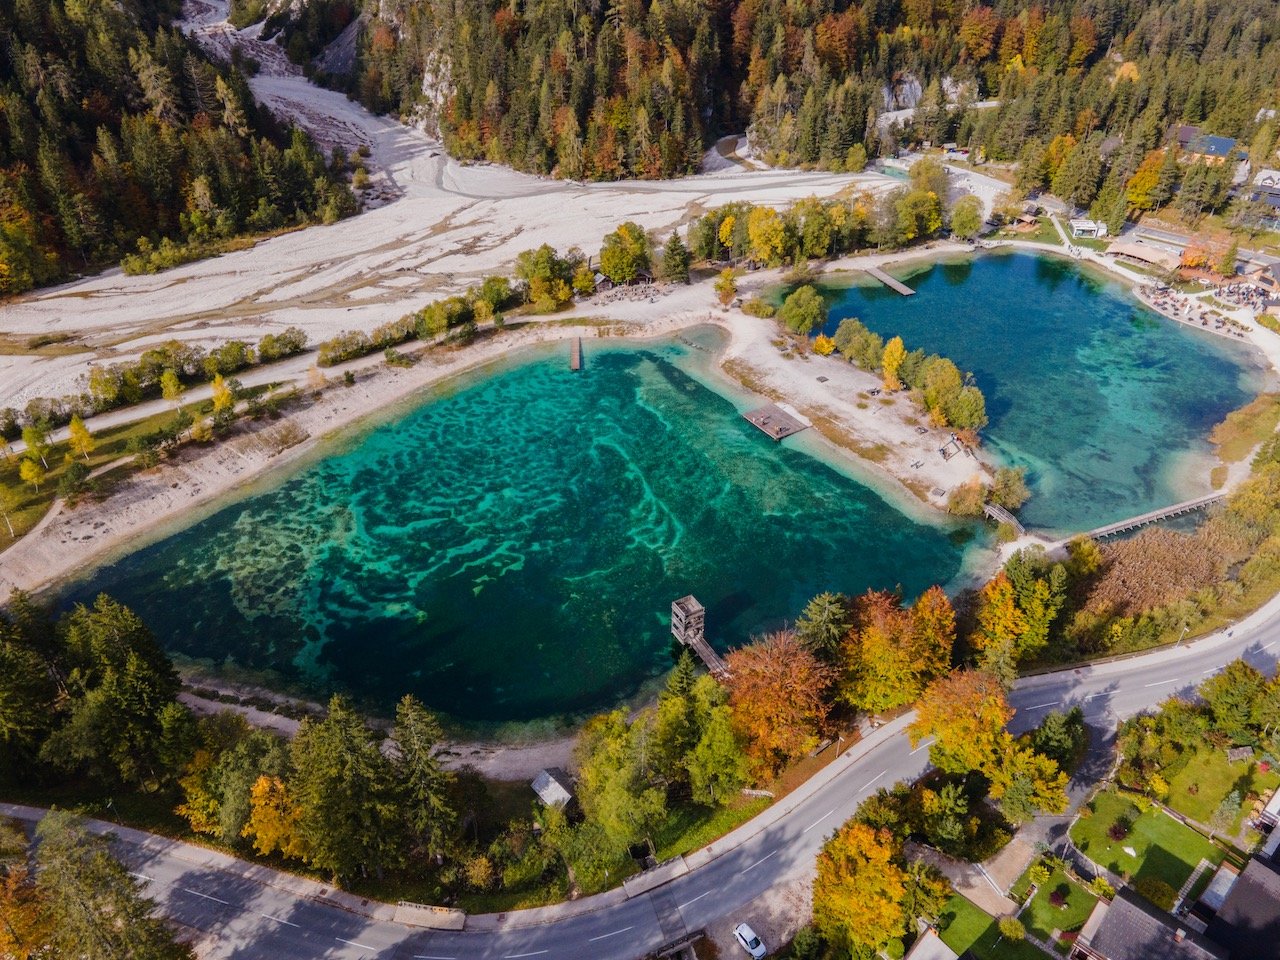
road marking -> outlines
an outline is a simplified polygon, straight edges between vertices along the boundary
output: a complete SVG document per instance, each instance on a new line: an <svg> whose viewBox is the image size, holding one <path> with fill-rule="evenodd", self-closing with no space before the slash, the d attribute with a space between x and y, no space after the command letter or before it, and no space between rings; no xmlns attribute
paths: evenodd
<svg viewBox="0 0 1280 960"><path fill-rule="evenodd" d="M358 948L366 950L376 950L376 948L343 938L339 937L335 937L335 939L341 942L358 947Z"/></svg>
<svg viewBox="0 0 1280 960"><path fill-rule="evenodd" d="M450 956L424 955L413 955L414 960L457 960L457 958Z"/></svg>
<svg viewBox="0 0 1280 960"><path fill-rule="evenodd" d="M202 898L220 903L225 905L229 905L229 902L216 897L186 888L180 888L185 892Z"/></svg>
<svg viewBox="0 0 1280 960"><path fill-rule="evenodd" d="M1045 703L1024 708L1026 710L1036 710L1057 705L1061 701L1053 701L1051 702Z"/></svg>
<svg viewBox="0 0 1280 960"><path fill-rule="evenodd" d="M1179 682L1181 678L1173 678L1173 679L1145 684L1144 687L1147 688Z"/></svg>
<svg viewBox="0 0 1280 960"><path fill-rule="evenodd" d="M595 937L589 938L588 942L593 942L621 934L633 929L633 925L628 927Z"/></svg>
<svg viewBox="0 0 1280 960"><path fill-rule="evenodd" d="M921 750L925 749L933 744L935 741L931 740L921 744L919 747L912 750L909 755L913 755Z"/></svg>
<svg viewBox="0 0 1280 960"><path fill-rule="evenodd" d="M145 881L152 882L152 883L156 882L154 878L140 873L134 872L130 872L130 875Z"/></svg>
<svg viewBox="0 0 1280 960"><path fill-rule="evenodd" d="M743 870L740 875L745 875L745 873L749 872L757 866L766 861L780 852L780 848L773 851L755 862Z"/></svg>
<svg viewBox="0 0 1280 960"><path fill-rule="evenodd" d="M678 910L682 909L709 895L715 891L707 891L684 903L677 905Z"/></svg>
<svg viewBox="0 0 1280 960"><path fill-rule="evenodd" d="M1261 647L1263 651L1269 649L1279 641L1273 641Z"/></svg>
<svg viewBox="0 0 1280 960"><path fill-rule="evenodd" d="M866 783L859 791L868 789L881 778L886 775L887 771L883 771Z"/></svg>
<svg viewBox="0 0 1280 960"><path fill-rule="evenodd" d="M835 810L833 809L815 821L803 830L802 833L806 833L813 829L833 814L835 813Z"/></svg>
<svg viewBox="0 0 1280 960"><path fill-rule="evenodd" d="M1213 666L1202 671L1202 675L1205 674L1215 672L1221 668L1217 666Z"/></svg>
<svg viewBox="0 0 1280 960"><path fill-rule="evenodd" d="M526 953L505 956L504 960L519 960L519 958L523 958L537 956L548 953L547 949Z"/></svg>
<svg viewBox="0 0 1280 960"><path fill-rule="evenodd" d="M264 918L269 919L275 922L291 926L292 927L300 927L300 925L291 921L286 920L270 915L263 913L259 914Z"/></svg>

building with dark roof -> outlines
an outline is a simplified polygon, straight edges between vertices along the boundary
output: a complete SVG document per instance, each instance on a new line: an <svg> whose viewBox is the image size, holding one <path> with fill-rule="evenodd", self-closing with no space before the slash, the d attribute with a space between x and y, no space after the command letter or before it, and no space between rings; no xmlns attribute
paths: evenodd
<svg viewBox="0 0 1280 960"><path fill-rule="evenodd" d="M1150 904L1127 887L1119 891L1112 902L1099 901L1082 929L1070 955L1073 960L1231 960L1228 950L1188 927L1184 922Z"/></svg>
<svg viewBox="0 0 1280 960"><path fill-rule="evenodd" d="M1187 154L1193 161L1216 164L1225 163L1234 153L1237 148L1237 141L1232 138L1213 135L1200 135L1190 142L1186 149Z"/></svg>
<svg viewBox="0 0 1280 960"><path fill-rule="evenodd" d="M1229 949L1232 960L1280 960L1280 872L1272 861L1254 858L1248 864L1232 886L1216 916L1210 923L1206 932L1214 941Z"/></svg>
<svg viewBox="0 0 1280 960"><path fill-rule="evenodd" d="M1172 125L1166 133L1166 141L1177 146L1181 150L1185 150L1200 134L1200 127L1193 125Z"/></svg>

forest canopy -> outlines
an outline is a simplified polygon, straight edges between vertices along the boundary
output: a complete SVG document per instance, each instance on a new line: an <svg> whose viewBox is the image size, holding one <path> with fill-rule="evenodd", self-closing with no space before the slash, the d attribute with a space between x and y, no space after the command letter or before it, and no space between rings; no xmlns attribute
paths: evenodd
<svg viewBox="0 0 1280 960"><path fill-rule="evenodd" d="M329 170L323 156L300 131L280 128L266 111L258 109L239 70L215 65L171 24L180 8L179 0L19 0L0 5L0 295L15 293L130 257L130 269L152 270L211 252L231 237L305 223L335 220L356 211L354 195Z"/></svg>
<svg viewBox="0 0 1280 960"><path fill-rule="evenodd" d="M462 158L487 158L523 169L598 179L665 176L692 171L714 137L750 129L754 148L775 161L844 169L894 148L896 132L875 118L887 110L920 103L913 134L937 143L952 139L983 149L994 159L1018 160L1029 144L1041 151L1057 136L1083 141L1094 131L1124 137L1139 161L1171 123L1182 121L1249 142L1261 108L1274 107L1280 71L1280 23L1269 0L811 0L547 0L525 3L491 0L363 0L365 23L350 71L330 78L375 110L433 113L449 149ZM351 0L314 0L291 18L279 13L268 21L295 59L322 73L309 62L361 11ZM967 103L998 98L998 110L965 110Z"/></svg>

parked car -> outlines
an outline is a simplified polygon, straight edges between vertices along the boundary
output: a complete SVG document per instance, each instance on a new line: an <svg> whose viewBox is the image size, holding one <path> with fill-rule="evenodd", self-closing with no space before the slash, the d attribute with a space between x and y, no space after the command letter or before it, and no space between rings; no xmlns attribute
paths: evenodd
<svg viewBox="0 0 1280 960"><path fill-rule="evenodd" d="M734 936L740 944L754 960L761 960L767 955L767 949L763 942L747 923L740 923L734 930Z"/></svg>

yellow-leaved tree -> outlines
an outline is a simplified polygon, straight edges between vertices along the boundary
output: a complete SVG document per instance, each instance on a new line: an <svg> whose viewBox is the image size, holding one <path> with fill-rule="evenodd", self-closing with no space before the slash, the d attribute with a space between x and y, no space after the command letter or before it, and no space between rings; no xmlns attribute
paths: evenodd
<svg viewBox="0 0 1280 960"><path fill-rule="evenodd" d="M813 912L815 925L830 943L848 947L858 945L876 950L904 932L907 920L903 904L907 894L908 876L897 861L898 848L888 830L878 830L861 823L849 822L829 840L817 857L817 874L813 889Z"/></svg>
<svg viewBox="0 0 1280 960"><path fill-rule="evenodd" d="M747 219L748 238L753 259L769 265L775 265L781 262L785 238L785 227L782 217L772 207L752 207Z"/></svg>
<svg viewBox="0 0 1280 960"><path fill-rule="evenodd" d="M901 336L895 336L886 343L884 348L881 362L884 388L891 392L900 390L903 386L898 376L899 371L906 356L906 350Z"/></svg>
<svg viewBox="0 0 1280 960"><path fill-rule="evenodd" d="M243 836L252 840L255 850L262 855L269 855L278 850L284 858L303 859L307 856L307 847L299 828L301 810L291 797L285 783L277 777L259 776L251 789L251 812L242 832Z"/></svg>
<svg viewBox="0 0 1280 960"><path fill-rule="evenodd" d="M84 458L87 463L91 452L96 448L96 442L80 415L76 414L72 418L69 425L69 443L73 451Z"/></svg>

